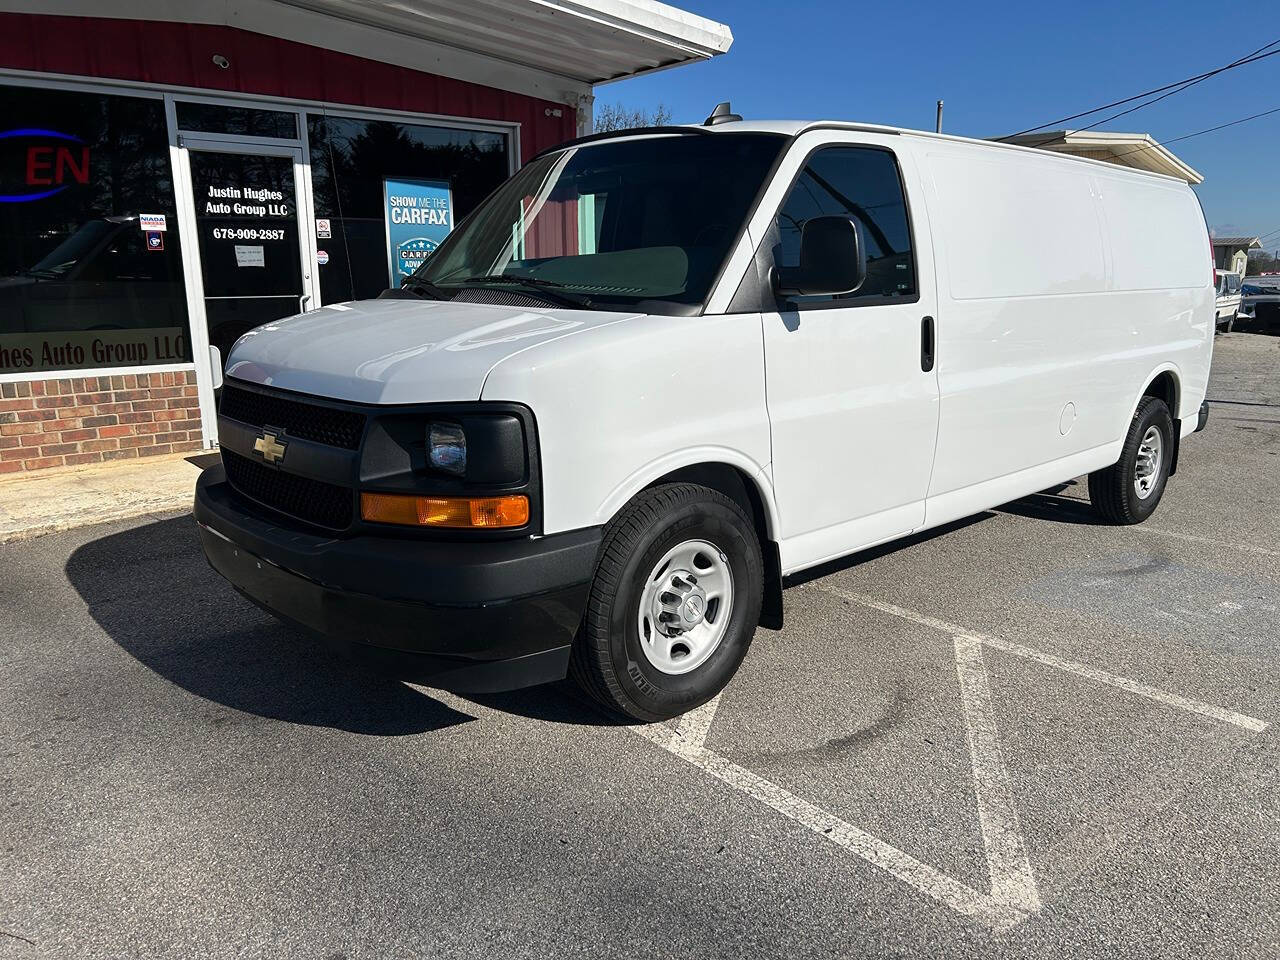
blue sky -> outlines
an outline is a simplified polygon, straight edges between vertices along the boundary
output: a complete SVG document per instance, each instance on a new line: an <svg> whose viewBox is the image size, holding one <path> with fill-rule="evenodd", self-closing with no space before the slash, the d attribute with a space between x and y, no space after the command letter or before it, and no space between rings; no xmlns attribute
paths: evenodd
<svg viewBox="0 0 1280 960"><path fill-rule="evenodd" d="M674 122L699 122L719 100L731 99L735 110L749 118L840 118L932 130L936 99L945 99L945 132L981 137L1002 135L1075 113L1224 65L1280 37L1280 21L1250 15L1259 5L1215 8L1202 2L1022 4L932 3L888 4L838 0L674 0L683 9L729 24L736 38L729 53L715 60L598 87L596 101L651 108L661 102L672 109ZM1207 178L1198 189L1209 223L1219 235L1280 231L1280 118L1280 113L1173 145L1169 148ZM1149 132L1159 140L1169 139L1280 106L1280 55L1215 77L1099 129ZM1069 126L1093 122L1101 113ZM1280 233L1267 246L1280 247Z"/></svg>

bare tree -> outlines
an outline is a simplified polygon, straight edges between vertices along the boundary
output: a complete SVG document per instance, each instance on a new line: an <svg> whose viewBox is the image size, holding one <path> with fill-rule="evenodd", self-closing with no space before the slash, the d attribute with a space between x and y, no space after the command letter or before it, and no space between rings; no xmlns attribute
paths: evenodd
<svg viewBox="0 0 1280 960"><path fill-rule="evenodd" d="M660 102L651 112L641 108L628 108L619 102L611 104L597 104L594 113L594 132L605 132L640 127L669 125L672 119L671 110Z"/></svg>
<svg viewBox="0 0 1280 960"><path fill-rule="evenodd" d="M1264 250L1250 250L1248 257L1247 275L1254 276L1266 272L1275 272L1280 269L1280 257L1271 254Z"/></svg>

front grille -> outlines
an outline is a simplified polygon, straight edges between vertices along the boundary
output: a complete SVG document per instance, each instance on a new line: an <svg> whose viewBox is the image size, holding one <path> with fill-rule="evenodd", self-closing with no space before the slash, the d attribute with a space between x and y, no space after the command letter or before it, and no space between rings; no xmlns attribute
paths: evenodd
<svg viewBox="0 0 1280 960"><path fill-rule="evenodd" d="M293 399L284 396L243 389L228 383L223 387L219 413L224 416L252 426L280 428L289 436L351 450L358 449L366 419L363 414Z"/></svg>
<svg viewBox="0 0 1280 960"><path fill-rule="evenodd" d="M319 526L339 530L350 526L353 516L353 492L349 489L276 470L224 449L221 454L228 479L233 487L244 496L267 507Z"/></svg>

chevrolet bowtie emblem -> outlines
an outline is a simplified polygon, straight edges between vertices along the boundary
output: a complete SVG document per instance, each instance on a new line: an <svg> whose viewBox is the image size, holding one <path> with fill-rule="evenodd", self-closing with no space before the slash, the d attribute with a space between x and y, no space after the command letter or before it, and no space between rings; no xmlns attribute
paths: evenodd
<svg viewBox="0 0 1280 960"><path fill-rule="evenodd" d="M284 456L287 445L286 441L278 440L275 434L265 430L263 435L254 441L254 451L260 454L268 463L277 464Z"/></svg>

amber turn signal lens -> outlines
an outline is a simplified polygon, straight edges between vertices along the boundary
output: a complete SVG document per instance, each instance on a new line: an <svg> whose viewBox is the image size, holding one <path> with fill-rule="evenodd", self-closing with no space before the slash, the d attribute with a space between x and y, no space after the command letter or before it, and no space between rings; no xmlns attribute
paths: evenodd
<svg viewBox="0 0 1280 960"><path fill-rule="evenodd" d="M361 516L364 521L415 526L480 529L512 528L527 525L529 518L529 502L526 495L513 495L490 497L431 497L395 494L361 493Z"/></svg>

